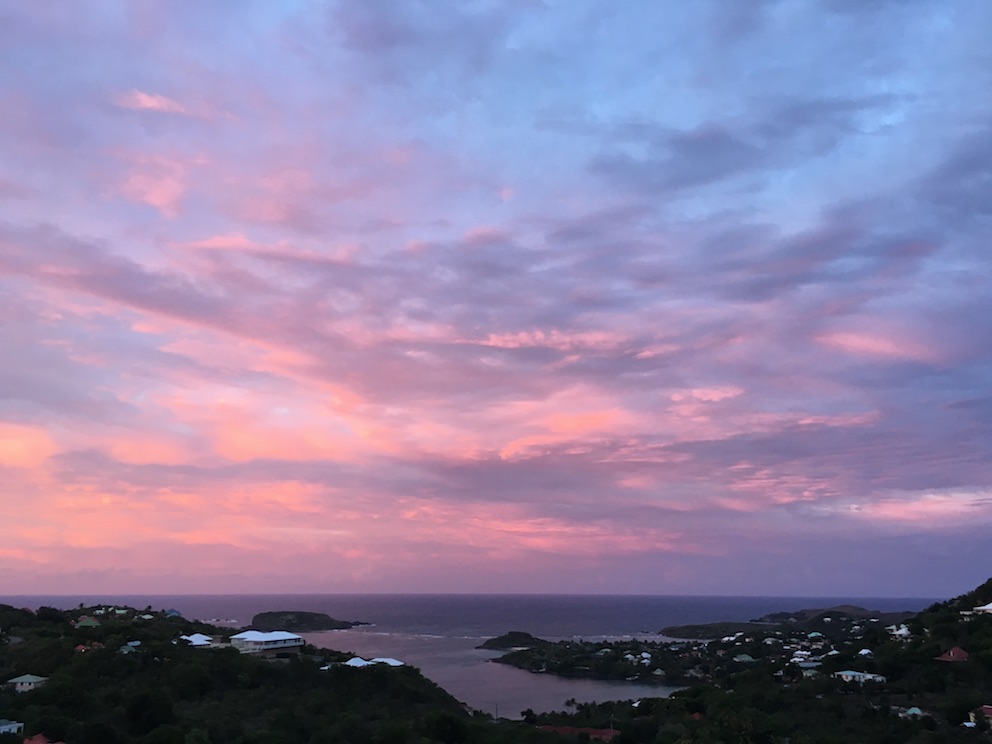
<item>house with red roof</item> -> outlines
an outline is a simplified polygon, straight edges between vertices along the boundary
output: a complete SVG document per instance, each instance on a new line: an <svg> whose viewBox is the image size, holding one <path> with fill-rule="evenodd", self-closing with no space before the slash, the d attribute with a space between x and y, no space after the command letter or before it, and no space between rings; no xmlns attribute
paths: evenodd
<svg viewBox="0 0 992 744"><path fill-rule="evenodd" d="M49 740L43 733L39 733L23 740L23 744L65 744L65 742Z"/></svg>
<svg viewBox="0 0 992 744"><path fill-rule="evenodd" d="M946 662L963 662L968 660L969 656L968 652L956 646L954 646L946 652L935 658L935 660Z"/></svg>
<svg viewBox="0 0 992 744"><path fill-rule="evenodd" d="M991 724L992 722L992 705L983 705L969 713L970 722L977 724L982 717Z"/></svg>
<svg viewBox="0 0 992 744"><path fill-rule="evenodd" d="M598 729L583 727L559 726L542 725L538 727L540 730L567 735L571 735L586 734L590 740L609 742L621 733L613 729Z"/></svg>

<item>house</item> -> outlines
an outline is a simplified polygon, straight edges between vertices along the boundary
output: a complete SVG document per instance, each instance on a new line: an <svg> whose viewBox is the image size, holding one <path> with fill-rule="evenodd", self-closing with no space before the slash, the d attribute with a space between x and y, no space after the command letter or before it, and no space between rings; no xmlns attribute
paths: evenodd
<svg viewBox="0 0 992 744"><path fill-rule="evenodd" d="M856 682L863 685L867 682L877 682L882 683L886 682L885 676L851 670L837 671L833 675L834 678L840 679L846 682Z"/></svg>
<svg viewBox="0 0 992 744"><path fill-rule="evenodd" d="M31 674L26 674L10 679L7 684L14 686L15 692L20 693L31 691L43 685L47 680L47 678Z"/></svg>
<svg viewBox="0 0 992 744"><path fill-rule="evenodd" d="M538 727L540 730L567 735L575 735L584 734L591 740L603 741L608 742L620 734L620 731L612 729L596 729L584 727L558 726L542 725Z"/></svg>
<svg viewBox="0 0 992 744"><path fill-rule="evenodd" d="M900 625L891 625L886 627L887 632L895 639L900 640L908 640L912 634L907 625L902 624Z"/></svg>
<svg viewBox="0 0 992 744"><path fill-rule="evenodd" d="M285 631L278 631L264 632L253 630L247 630L232 636L230 640L232 646L238 649L241 653L245 653L281 656L298 653L304 644L304 640L301 636Z"/></svg>
<svg viewBox="0 0 992 744"><path fill-rule="evenodd" d="M969 713L969 718L971 722L977 724L981 717L984 717L987 722L992 723L992 705L983 705Z"/></svg>
<svg viewBox="0 0 992 744"><path fill-rule="evenodd" d="M388 657L376 657L371 660L372 663L377 664L385 664L392 667L396 667L403 666L404 663L394 658Z"/></svg>
<svg viewBox="0 0 992 744"><path fill-rule="evenodd" d="M200 633L194 633L190 635L181 635L180 640L186 641L190 646L197 647L210 647L213 642L212 636Z"/></svg>
<svg viewBox="0 0 992 744"><path fill-rule="evenodd" d="M46 737L43 733L39 733L23 740L23 744L66 744L63 742L54 742Z"/></svg>
<svg viewBox="0 0 992 744"><path fill-rule="evenodd" d="M23 732L24 723L23 723L5 719L0 719L0 734L4 733L19 734Z"/></svg>
<svg viewBox="0 0 992 744"><path fill-rule="evenodd" d="M987 603L987 604L974 608L973 612L980 613L985 613L992 614L992 602Z"/></svg>
<svg viewBox="0 0 992 744"><path fill-rule="evenodd" d="M94 618L86 616L82 616L75 623L75 628L91 628L100 627L100 621Z"/></svg>
<svg viewBox="0 0 992 744"><path fill-rule="evenodd" d="M164 611L165 618L182 618L181 613L175 609L171 608Z"/></svg>
<svg viewBox="0 0 992 744"><path fill-rule="evenodd" d="M356 656L348 660L344 665L355 668L362 668L379 664L384 664L391 667L395 667L404 666L404 663L396 659L388 657L378 657L368 660Z"/></svg>
<svg viewBox="0 0 992 744"><path fill-rule="evenodd" d="M945 662L964 662L968 660L969 656L968 652L959 647L955 646L934 659Z"/></svg>

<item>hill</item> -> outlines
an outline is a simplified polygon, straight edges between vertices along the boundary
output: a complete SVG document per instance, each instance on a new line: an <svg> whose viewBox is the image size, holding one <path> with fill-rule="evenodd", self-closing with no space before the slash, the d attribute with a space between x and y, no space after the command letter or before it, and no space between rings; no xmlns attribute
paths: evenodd
<svg viewBox="0 0 992 744"><path fill-rule="evenodd" d="M834 622L833 629L843 625L850 626L869 621L874 621L886 624L900 623L914 616L914 612L883 612L850 605L840 605L828 608L805 609L792 612L773 612L747 622L721 622L663 627L658 633L667 637L685 639L713 639L740 632L802 628L807 630L823 632L832 628L828 625Z"/></svg>

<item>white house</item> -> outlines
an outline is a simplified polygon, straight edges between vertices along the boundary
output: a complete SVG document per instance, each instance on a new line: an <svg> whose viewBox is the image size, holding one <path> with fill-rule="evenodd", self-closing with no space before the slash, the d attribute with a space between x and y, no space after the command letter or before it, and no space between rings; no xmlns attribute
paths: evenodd
<svg viewBox="0 0 992 744"><path fill-rule="evenodd" d="M230 640L233 647L237 648L242 653L279 653L283 652L296 653L305 643L301 636L285 631L275 631L267 632L248 630L232 636Z"/></svg>
<svg viewBox="0 0 992 744"><path fill-rule="evenodd" d="M893 625L887 626L886 629L893 638L904 640L911 638L911 632L906 624L897 625Z"/></svg>
<svg viewBox="0 0 992 744"><path fill-rule="evenodd" d="M344 665L355 668L361 668L379 664L384 664L391 667L405 666L403 662L391 657L378 657L368 660L356 656L348 660Z"/></svg>
<svg viewBox="0 0 992 744"><path fill-rule="evenodd" d="M405 665L403 662L391 657L377 657L372 659L372 663L381 664L385 664L392 667L397 667Z"/></svg>
<svg viewBox="0 0 992 744"><path fill-rule="evenodd" d="M0 719L0 733L22 734L24 725L23 723L5 719Z"/></svg>
<svg viewBox="0 0 992 744"><path fill-rule="evenodd" d="M181 635L179 639L186 641L190 646L197 647L208 647L212 644L213 640L212 636L200 633L194 633L190 635Z"/></svg>
<svg viewBox="0 0 992 744"><path fill-rule="evenodd" d="M874 674L850 670L839 671L834 673L833 677L840 679L846 682L856 682L863 685L867 682L878 682L882 683L886 682L885 676Z"/></svg>
<svg viewBox="0 0 992 744"><path fill-rule="evenodd" d="M44 684L47 680L47 678L31 674L26 674L8 680L8 684L14 686L15 692L20 693L27 692L37 688Z"/></svg>
<svg viewBox="0 0 992 744"><path fill-rule="evenodd" d="M992 614L992 602L989 603L975 608L974 607L974 612L983 613L987 613Z"/></svg>

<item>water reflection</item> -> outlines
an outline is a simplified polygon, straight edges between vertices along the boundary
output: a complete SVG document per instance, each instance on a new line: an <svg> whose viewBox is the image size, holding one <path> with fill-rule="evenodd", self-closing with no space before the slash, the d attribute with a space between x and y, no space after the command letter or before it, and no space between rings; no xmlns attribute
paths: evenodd
<svg viewBox="0 0 992 744"><path fill-rule="evenodd" d="M666 696L676 688L597 680L569 679L532 673L501 664L489 663L501 653L474 648L486 639L482 637L456 637L380 632L373 627L318 633L302 634L310 644L356 653L366 658L377 656L393 657L418 667L430 679L471 708L508 718L518 718L521 711L529 708L537 712L563 710L565 700L573 699L578 702L598 702Z"/></svg>

